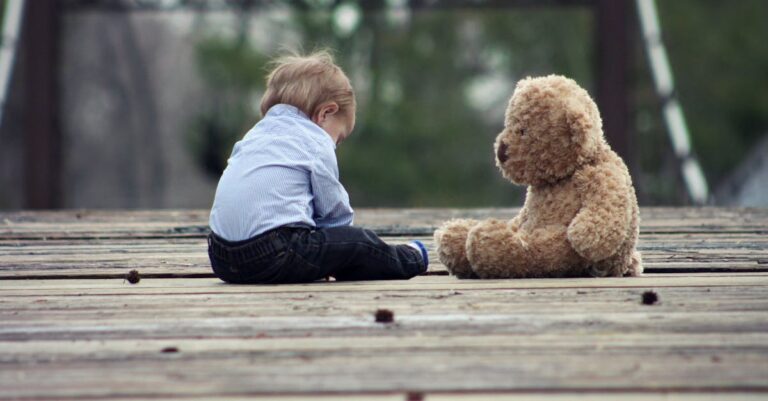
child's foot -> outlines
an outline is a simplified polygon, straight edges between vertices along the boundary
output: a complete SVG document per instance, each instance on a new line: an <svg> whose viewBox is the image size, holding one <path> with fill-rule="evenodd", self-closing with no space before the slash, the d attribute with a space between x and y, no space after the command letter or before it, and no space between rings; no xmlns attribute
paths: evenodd
<svg viewBox="0 0 768 401"><path fill-rule="evenodd" d="M427 250L423 243L422 242L417 240L414 240L407 244L407 245L419 251L423 262L424 262L424 271L426 271L428 267L429 263L429 259Z"/></svg>

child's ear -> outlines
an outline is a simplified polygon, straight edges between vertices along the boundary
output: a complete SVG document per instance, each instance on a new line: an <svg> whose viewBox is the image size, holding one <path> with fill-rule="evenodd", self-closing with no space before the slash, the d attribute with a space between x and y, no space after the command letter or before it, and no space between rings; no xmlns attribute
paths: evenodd
<svg viewBox="0 0 768 401"><path fill-rule="evenodd" d="M316 122L324 122L329 116L334 114L339 111L339 105L335 102L329 102L325 103L319 107L316 116Z"/></svg>

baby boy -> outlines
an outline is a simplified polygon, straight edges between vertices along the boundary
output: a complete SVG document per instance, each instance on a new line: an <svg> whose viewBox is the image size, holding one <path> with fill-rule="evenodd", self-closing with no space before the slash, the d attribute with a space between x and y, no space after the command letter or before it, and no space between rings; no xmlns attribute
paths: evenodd
<svg viewBox="0 0 768 401"><path fill-rule="evenodd" d="M350 81L328 52L321 51L308 56L286 56L275 61L275 67L267 77L267 88L261 103L262 119L235 145L218 185L210 216L209 256L214 273L225 282L270 284L310 282L330 276L338 280L408 279L426 271L428 264L427 251L419 240L403 245L388 245L371 231L352 226L354 214L346 191L340 182L335 150L351 133L355 124L356 99Z"/></svg>

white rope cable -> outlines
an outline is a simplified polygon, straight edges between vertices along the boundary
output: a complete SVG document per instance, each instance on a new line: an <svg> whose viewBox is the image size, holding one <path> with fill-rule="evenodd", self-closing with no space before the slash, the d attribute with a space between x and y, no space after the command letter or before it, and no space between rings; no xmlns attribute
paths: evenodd
<svg viewBox="0 0 768 401"><path fill-rule="evenodd" d="M24 0L6 0L2 24L2 37L0 37L0 127L2 124L9 86L12 74L21 24L24 6Z"/></svg>
<svg viewBox="0 0 768 401"><path fill-rule="evenodd" d="M700 205L706 203L709 196L708 184L699 163L692 153L691 149L689 132L683 112L674 92L674 81L666 50L662 41L660 27L655 0L636 0L640 22L650 66L657 93L663 102L663 116L674 152L680 162L681 173L691 200L695 203Z"/></svg>

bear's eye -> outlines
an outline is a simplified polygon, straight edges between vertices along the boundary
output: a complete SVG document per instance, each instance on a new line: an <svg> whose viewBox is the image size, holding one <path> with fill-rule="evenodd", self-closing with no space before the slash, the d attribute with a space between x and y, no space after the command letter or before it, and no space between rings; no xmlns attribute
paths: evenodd
<svg viewBox="0 0 768 401"><path fill-rule="evenodd" d="M521 128L518 129L518 134L521 136L525 136L526 132L525 129Z"/></svg>

